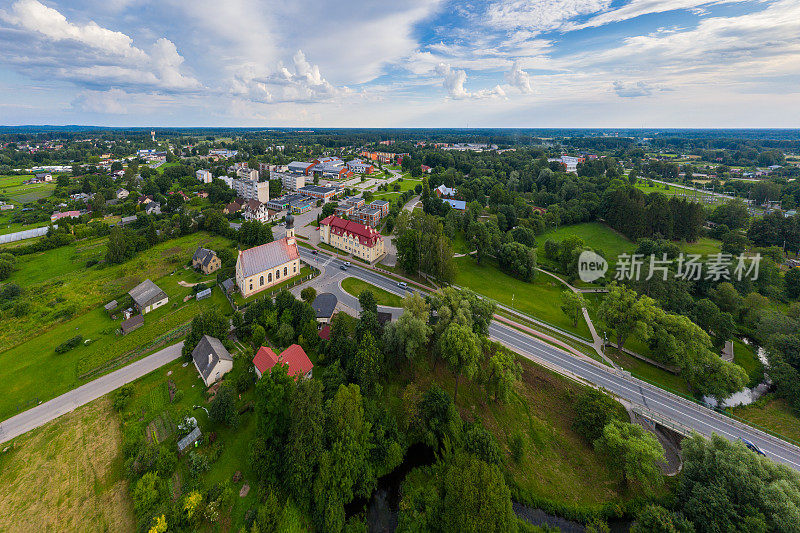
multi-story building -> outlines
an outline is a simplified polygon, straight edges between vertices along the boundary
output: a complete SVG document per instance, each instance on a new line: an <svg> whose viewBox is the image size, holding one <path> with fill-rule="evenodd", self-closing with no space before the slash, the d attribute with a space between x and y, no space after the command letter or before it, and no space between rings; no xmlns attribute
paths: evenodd
<svg viewBox="0 0 800 533"><path fill-rule="evenodd" d="M389 214L390 202L385 200L375 200L369 205L372 207L380 210L381 214L381 219Z"/></svg>
<svg viewBox="0 0 800 533"><path fill-rule="evenodd" d="M365 162L360 159L353 159L346 164L349 170L355 173L370 174L374 169L373 165Z"/></svg>
<svg viewBox="0 0 800 533"><path fill-rule="evenodd" d="M269 201L269 182L259 182L248 179L242 179L238 178L233 180L233 188L239 197L247 200L254 199L262 203L265 203Z"/></svg>
<svg viewBox="0 0 800 533"><path fill-rule="evenodd" d="M362 197L350 196L342 200L342 203L352 206L355 208L359 208L365 205L365 201Z"/></svg>
<svg viewBox="0 0 800 533"><path fill-rule="evenodd" d="M348 218L356 211L356 207L350 204L343 204L335 207L335 215L341 218L347 216Z"/></svg>
<svg viewBox="0 0 800 533"><path fill-rule="evenodd" d="M277 179L281 181L284 190L292 191L296 191L305 186L306 177L305 174L299 173L299 174L270 171L270 179Z"/></svg>
<svg viewBox="0 0 800 533"><path fill-rule="evenodd" d="M198 180L202 183L207 184L211 183L213 178L212 173L208 170L202 169L196 171L196 176Z"/></svg>
<svg viewBox="0 0 800 533"><path fill-rule="evenodd" d="M286 221L286 236L278 240L239 252L236 265L236 283L242 296L246 298L256 293L267 289L283 281L299 274L301 268L298 247L294 235L293 216L287 214Z"/></svg>
<svg viewBox="0 0 800 533"><path fill-rule="evenodd" d="M366 206L355 211L351 217L354 220L362 224L372 227L376 226L381 218L381 210L371 206Z"/></svg>
<svg viewBox="0 0 800 533"><path fill-rule="evenodd" d="M245 179L257 182L259 178L259 171L256 169L251 169L244 167L237 169L236 173L237 177L241 179Z"/></svg>
<svg viewBox="0 0 800 533"><path fill-rule="evenodd" d="M378 231L368 226L331 215L320 221L320 241L371 263L382 257L385 253L385 247L383 238Z"/></svg>

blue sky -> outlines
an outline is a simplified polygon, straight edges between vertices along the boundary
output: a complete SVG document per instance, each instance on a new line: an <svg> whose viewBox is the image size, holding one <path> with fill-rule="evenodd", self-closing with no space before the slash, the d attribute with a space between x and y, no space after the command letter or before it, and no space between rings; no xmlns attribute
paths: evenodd
<svg viewBox="0 0 800 533"><path fill-rule="evenodd" d="M480 127L800 127L800 0L527 0L450 2L443 0L340 1L178 0L0 0L0 124L77 124L159 126Z"/></svg>

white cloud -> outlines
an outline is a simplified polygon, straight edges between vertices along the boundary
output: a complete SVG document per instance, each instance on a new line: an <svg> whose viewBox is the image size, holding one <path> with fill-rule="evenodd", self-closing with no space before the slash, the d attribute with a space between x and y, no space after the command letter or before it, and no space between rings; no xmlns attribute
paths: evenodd
<svg viewBox="0 0 800 533"><path fill-rule="evenodd" d="M628 4L594 16L583 24L578 24L568 29L575 29L600 26L612 23L628 20L649 14L662 13L677 10L690 10L699 16L708 13L702 6L736 3L741 3L750 0L631 0Z"/></svg>
<svg viewBox="0 0 800 533"><path fill-rule="evenodd" d="M439 63L435 70L436 74L442 77L443 86L447 91L449 97L455 99L479 99L505 97L506 95L505 90L499 85L489 89L484 89L472 92L465 89L464 85L467 78L466 71L459 69L453 69L449 64Z"/></svg>
<svg viewBox="0 0 800 533"><path fill-rule="evenodd" d="M531 79L528 73L523 70L520 65L519 60L518 60L513 63L512 68L505 76L506 81L512 86L524 94L533 94L533 89L531 83Z"/></svg>
<svg viewBox="0 0 800 533"><path fill-rule="evenodd" d="M134 45L132 38L125 34L102 27L92 21L85 24L73 24L60 12L35 0L17 0L8 11L0 11L0 20L8 25L9 32L0 33L0 42L6 50L0 59L35 77L52 76L84 85L119 85L145 87L149 89L178 90L196 89L200 87L199 81L181 71L183 59L172 42L164 38L158 39L148 52Z"/></svg>
<svg viewBox="0 0 800 533"><path fill-rule="evenodd" d="M277 68L267 73L258 74L258 69L252 68L236 74L231 85L231 93L236 96L264 103L293 102L311 102L329 101L337 97L352 93L348 87L335 87L322 76L319 66L309 62L302 51L298 50L293 57L291 66L279 64Z"/></svg>
<svg viewBox="0 0 800 533"><path fill-rule="evenodd" d="M617 80L612 85L614 91L618 96L626 98L632 98L652 95L653 89L647 82L641 81L628 83Z"/></svg>
<svg viewBox="0 0 800 533"><path fill-rule="evenodd" d="M501 1L490 5L485 14L485 22L493 27L506 30L525 29L530 30L536 33L559 29L568 21L576 17L596 13L606 9L611 5L611 0L514 0L512 1Z"/></svg>

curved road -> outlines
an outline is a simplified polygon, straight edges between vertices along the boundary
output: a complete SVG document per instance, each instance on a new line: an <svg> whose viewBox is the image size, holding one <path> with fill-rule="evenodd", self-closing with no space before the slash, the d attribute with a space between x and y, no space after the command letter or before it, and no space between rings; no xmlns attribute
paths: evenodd
<svg viewBox="0 0 800 533"><path fill-rule="evenodd" d="M547 366L605 389L667 425L674 424L684 430L692 430L707 436L717 434L731 440L745 439L755 444L769 457L800 472L800 448L707 408L595 361L580 359L556 347L534 338L512 327L493 320L489 329L490 338L500 342L521 355L543 363ZM392 293L403 295L404 291L398 287L397 282L376 272L359 266L354 263L344 273L340 268L344 261L321 252L315 255L308 249L300 247L302 260L321 268L324 277L356 277ZM336 282L325 289L334 293L345 304L355 310L359 311L358 300L340 289ZM391 308L380 308L386 311L392 311L395 318L403 310Z"/></svg>

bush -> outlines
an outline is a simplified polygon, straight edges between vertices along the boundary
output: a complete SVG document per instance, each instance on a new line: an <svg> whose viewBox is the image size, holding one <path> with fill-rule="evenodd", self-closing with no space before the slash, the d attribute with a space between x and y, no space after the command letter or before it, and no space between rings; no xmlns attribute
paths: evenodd
<svg viewBox="0 0 800 533"><path fill-rule="evenodd" d="M133 387L130 385L126 385L118 389L114 394L113 407L117 412L121 412L128 404L133 393Z"/></svg>
<svg viewBox="0 0 800 533"><path fill-rule="evenodd" d="M55 349L55 353L62 354L67 352L79 345L83 339L82 335L77 335L59 345Z"/></svg>
<svg viewBox="0 0 800 533"><path fill-rule="evenodd" d="M509 446L511 453L513 459L515 463L519 463L524 456L524 438L521 432L515 431L509 438Z"/></svg>
<svg viewBox="0 0 800 533"><path fill-rule="evenodd" d="M201 474L207 471L210 467L209 462L206 456L195 451L191 451L188 458L187 465L190 473L193 477L197 477Z"/></svg>

